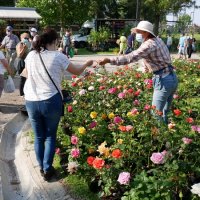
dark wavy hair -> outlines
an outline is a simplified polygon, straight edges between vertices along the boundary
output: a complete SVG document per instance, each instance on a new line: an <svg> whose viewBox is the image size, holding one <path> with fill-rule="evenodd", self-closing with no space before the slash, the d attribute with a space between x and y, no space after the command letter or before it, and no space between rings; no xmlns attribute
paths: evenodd
<svg viewBox="0 0 200 200"><path fill-rule="evenodd" d="M42 31L44 32L40 35L35 36L35 38L33 40L32 46L34 50L37 50L35 51L40 52L42 50L46 49L47 44L52 44L57 38L58 40L58 35L56 31L54 29L47 27Z"/></svg>

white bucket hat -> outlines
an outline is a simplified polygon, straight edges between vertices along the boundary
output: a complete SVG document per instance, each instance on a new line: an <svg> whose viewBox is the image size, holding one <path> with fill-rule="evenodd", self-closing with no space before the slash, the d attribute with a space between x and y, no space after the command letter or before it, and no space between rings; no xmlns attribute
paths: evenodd
<svg viewBox="0 0 200 200"><path fill-rule="evenodd" d="M138 27L136 27L133 29L136 33L137 31L138 30L145 31L150 33L154 36L156 37L154 33L153 32L153 24L148 21L140 21L137 26Z"/></svg>

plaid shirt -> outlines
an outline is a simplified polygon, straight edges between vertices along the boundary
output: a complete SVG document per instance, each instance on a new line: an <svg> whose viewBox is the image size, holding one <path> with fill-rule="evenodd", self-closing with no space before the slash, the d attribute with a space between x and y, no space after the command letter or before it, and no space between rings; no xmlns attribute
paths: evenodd
<svg viewBox="0 0 200 200"><path fill-rule="evenodd" d="M124 56L120 56L110 59L112 65L121 65L128 64L132 62L135 62L141 59L144 59L144 63L147 68L152 72L155 72L164 68L166 68L164 71L164 73L168 72L168 69L166 67L170 64L171 64L171 59L170 54L167 47L163 41L159 38L151 38L141 44L141 46L136 50Z"/></svg>

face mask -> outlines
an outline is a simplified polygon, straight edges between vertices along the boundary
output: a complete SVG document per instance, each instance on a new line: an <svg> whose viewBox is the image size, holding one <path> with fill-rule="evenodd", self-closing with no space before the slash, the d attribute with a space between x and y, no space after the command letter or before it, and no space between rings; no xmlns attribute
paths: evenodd
<svg viewBox="0 0 200 200"><path fill-rule="evenodd" d="M136 35L136 41L139 41L137 42L142 43L143 42L143 38L142 34L138 33Z"/></svg>
<svg viewBox="0 0 200 200"><path fill-rule="evenodd" d="M12 35L10 34L12 33L7 31L6 33L8 36Z"/></svg>
<svg viewBox="0 0 200 200"><path fill-rule="evenodd" d="M33 32L30 33L32 37L33 36L36 34Z"/></svg>

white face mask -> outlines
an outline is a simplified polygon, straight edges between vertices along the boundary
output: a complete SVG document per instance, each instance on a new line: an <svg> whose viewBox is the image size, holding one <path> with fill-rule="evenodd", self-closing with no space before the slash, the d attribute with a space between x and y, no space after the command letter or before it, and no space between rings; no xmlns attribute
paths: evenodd
<svg viewBox="0 0 200 200"><path fill-rule="evenodd" d="M7 31L6 33L8 36L12 35L10 34L12 33Z"/></svg>
<svg viewBox="0 0 200 200"><path fill-rule="evenodd" d="M144 39L143 38L142 34L138 33L136 33L136 38L135 36L137 42L138 41L140 43L142 43Z"/></svg>

